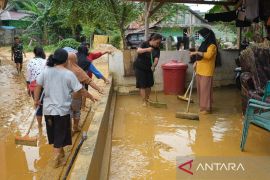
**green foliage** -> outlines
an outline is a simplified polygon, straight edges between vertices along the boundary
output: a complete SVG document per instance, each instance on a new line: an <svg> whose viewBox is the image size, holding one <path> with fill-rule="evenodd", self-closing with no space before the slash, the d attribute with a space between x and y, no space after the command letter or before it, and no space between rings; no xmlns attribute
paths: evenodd
<svg viewBox="0 0 270 180"><path fill-rule="evenodd" d="M89 1L81 0L74 1L66 0L54 0L52 10L53 14L61 15L64 19L65 24L63 25L70 27L75 31L75 27L79 24L81 24L85 27L83 31L87 37L90 35L89 33L97 32L103 34L107 34L109 35L114 33L112 32L118 31L121 35L121 37L124 37L124 33L129 23L136 19L140 13L139 7L141 7L140 3L136 3L128 1L118 0L93 0Z"/></svg>
<svg viewBox="0 0 270 180"><path fill-rule="evenodd" d="M75 40L76 39L71 38L67 38L67 39L62 40L58 43L57 47L58 45L58 48L70 47L74 49L77 49L80 44L80 43Z"/></svg>
<svg viewBox="0 0 270 180"><path fill-rule="evenodd" d="M170 19L176 15L179 15L184 14L188 9L188 7L186 5L182 4L177 4L165 3L151 18L152 21L157 21L162 19L167 20L172 20Z"/></svg>
<svg viewBox="0 0 270 180"><path fill-rule="evenodd" d="M109 43L115 47L119 49L120 49L121 41L121 35L119 34L116 34L112 35L109 39Z"/></svg>
<svg viewBox="0 0 270 180"><path fill-rule="evenodd" d="M223 6L217 5L213 6L209 11L209 13L217 13L224 12L224 10Z"/></svg>
<svg viewBox="0 0 270 180"><path fill-rule="evenodd" d="M250 31L247 31L244 36L245 37L249 40L247 41L252 41L254 36L254 32Z"/></svg>
<svg viewBox="0 0 270 180"><path fill-rule="evenodd" d="M50 53L52 53L58 48L57 45L53 44L52 45L48 45L43 47L44 51Z"/></svg>

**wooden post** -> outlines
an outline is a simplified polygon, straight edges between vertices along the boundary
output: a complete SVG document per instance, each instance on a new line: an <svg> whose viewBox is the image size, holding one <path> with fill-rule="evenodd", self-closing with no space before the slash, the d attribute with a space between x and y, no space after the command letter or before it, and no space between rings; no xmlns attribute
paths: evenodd
<svg viewBox="0 0 270 180"><path fill-rule="evenodd" d="M152 9L153 3L154 0L149 1L151 2L145 2L145 11L144 9L145 13L145 40L147 40L149 36L149 23L150 13Z"/></svg>
<svg viewBox="0 0 270 180"><path fill-rule="evenodd" d="M149 35L149 16L148 18L149 14L148 10L149 2L145 2L145 10L144 8L145 14L145 41L148 39Z"/></svg>

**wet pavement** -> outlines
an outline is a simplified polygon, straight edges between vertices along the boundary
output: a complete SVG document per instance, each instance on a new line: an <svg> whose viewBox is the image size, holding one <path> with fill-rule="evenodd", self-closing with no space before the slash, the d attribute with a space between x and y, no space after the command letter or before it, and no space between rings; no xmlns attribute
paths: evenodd
<svg viewBox="0 0 270 180"><path fill-rule="evenodd" d="M113 138L111 157L110 180L127 179L137 179L172 180L176 179L177 163L176 158L186 156L209 156L224 157L228 156L243 157L270 156L270 133L252 125L250 128L246 146L246 152L240 152L240 142L242 130L242 121L240 91L234 88L223 88L215 89L214 94L214 109L213 114L207 115L200 115L200 121L196 121L180 119L175 118L175 111L184 111L187 103L176 99L176 96L166 96L159 94L160 101L168 103L168 109L161 109L150 107L143 107L140 96L118 96L114 121ZM190 111L196 113L198 108L196 102L191 107ZM192 98L196 100L196 94Z"/></svg>

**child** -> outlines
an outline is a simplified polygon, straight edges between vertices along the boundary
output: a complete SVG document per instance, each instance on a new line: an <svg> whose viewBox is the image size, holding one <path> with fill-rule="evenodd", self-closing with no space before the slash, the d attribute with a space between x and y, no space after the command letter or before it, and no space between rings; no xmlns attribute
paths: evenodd
<svg viewBox="0 0 270 180"><path fill-rule="evenodd" d="M16 64L16 66L18 74L21 74L23 61L23 53L25 58L26 56L26 55L24 51L23 50L23 46L21 42L20 44L20 40L19 37L15 37L14 40L14 44L12 45L11 52L11 60L15 62Z"/></svg>
<svg viewBox="0 0 270 180"><path fill-rule="evenodd" d="M65 155L63 147L67 146L72 144L71 131L71 124L70 113L71 109L72 93L80 93L95 102L97 98L95 98L85 90L77 79L73 72L67 69L66 69L68 54L65 50L61 49L57 49L48 59L47 64L48 67L38 76L37 81L37 85L35 89L34 97L35 101L35 106L38 106L40 104L39 99L40 93L43 86L45 96L43 102L43 113L45 116L46 127L49 144L53 144L55 157L53 166L56 168L63 165L63 159Z"/></svg>

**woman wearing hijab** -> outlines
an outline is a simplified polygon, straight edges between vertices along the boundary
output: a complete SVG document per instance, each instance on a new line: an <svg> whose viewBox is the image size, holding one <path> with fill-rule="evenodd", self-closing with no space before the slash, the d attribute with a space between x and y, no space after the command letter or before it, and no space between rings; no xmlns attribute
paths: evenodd
<svg viewBox="0 0 270 180"><path fill-rule="evenodd" d="M190 56L195 56L199 57L195 63L194 64L194 68L196 72L197 90L198 95L199 99L200 112L203 114L207 114L211 113L212 109L213 95L213 88L212 90L213 82L213 78L215 67L217 52L217 44L215 36L213 31L207 28L204 28L198 31L199 35L199 39L201 42L201 44L198 50L194 52L190 52Z"/></svg>
<svg viewBox="0 0 270 180"><path fill-rule="evenodd" d="M162 38L163 37L159 34L152 34L149 40L142 43L138 49L137 50L138 55L134 63L135 72L136 80L136 88L139 88L140 90L141 97L143 98L143 106L146 106L149 100L150 95L151 91L151 87L154 85L153 72L155 71L155 67L157 66L160 55L160 48L159 48Z"/></svg>
<svg viewBox="0 0 270 180"><path fill-rule="evenodd" d="M89 50L86 46L82 44L82 45L78 47L78 52L76 53L78 61L78 66L86 72L89 68L91 64L91 63L88 59L87 57L89 52ZM86 104L86 99L84 98L82 98L82 109L84 109ZM88 90L88 86L89 85L85 84L84 83L86 90Z"/></svg>

